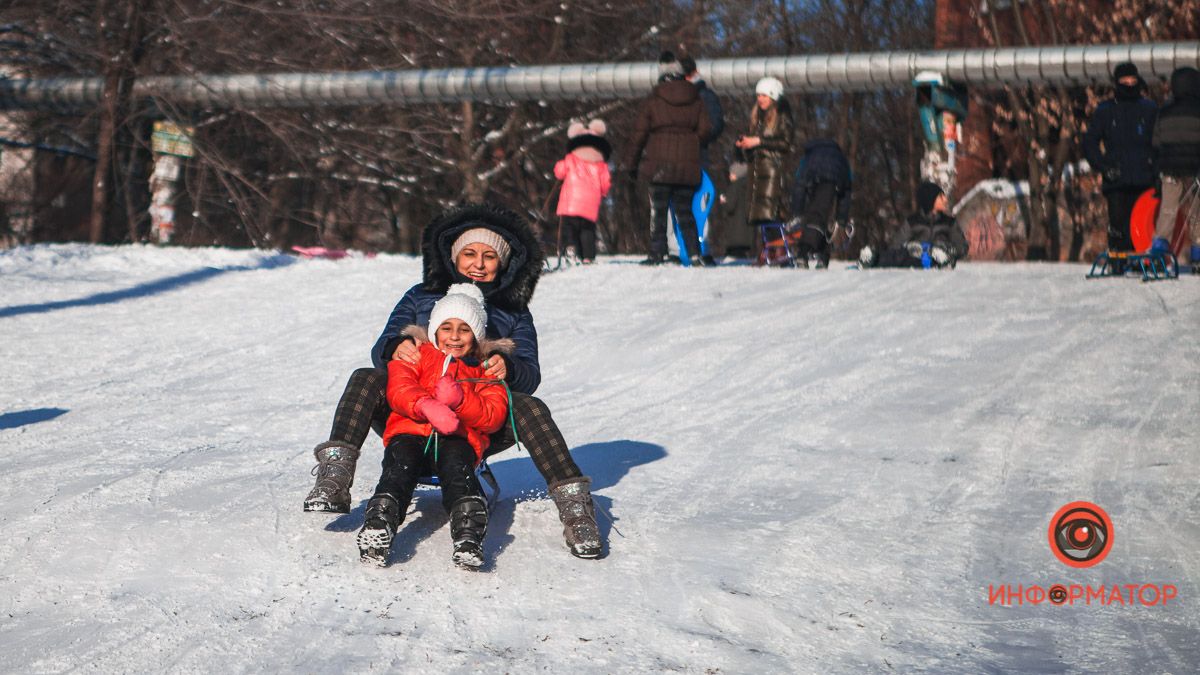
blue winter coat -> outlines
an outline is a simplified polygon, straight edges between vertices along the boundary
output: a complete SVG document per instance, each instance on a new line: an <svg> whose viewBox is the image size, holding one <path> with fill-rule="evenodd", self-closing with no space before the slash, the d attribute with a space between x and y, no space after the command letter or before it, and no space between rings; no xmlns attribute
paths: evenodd
<svg viewBox="0 0 1200 675"><path fill-rule="evenodd" d="M515 350L510 354L504 355L508 370L506 380L513 391L532 395L540 383L537 334L532 315L528 310L508 311L489 303L486 309L488 317L486 329L487 336L492 339L509 338L515 342ZM434 304L443 297L445 293L426 290L423 284L418 284L409 289L394 308L381 334L371 351L372 361L377 368L386 368L387 358L384 353L389 343L394 344L405 327L412 325L427 327Z"/></svg>

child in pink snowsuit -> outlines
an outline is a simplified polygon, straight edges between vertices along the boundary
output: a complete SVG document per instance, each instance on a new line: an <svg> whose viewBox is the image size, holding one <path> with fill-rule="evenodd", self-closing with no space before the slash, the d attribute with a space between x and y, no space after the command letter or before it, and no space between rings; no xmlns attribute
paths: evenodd
<svg viewBox="0 0 1200 675"><path fill-rule="evenodd" d="M606 126L602 120L594 119L585 126L579 122L572 123L568 129L568 154L554 166L554 174L562 183L556 213L559 217L563 235L560 245L573 246L580 262L587 264L594 262L596 251L596 225L601 201L611 187L611 178L607 162L612 149L605 138Z"/></svg>

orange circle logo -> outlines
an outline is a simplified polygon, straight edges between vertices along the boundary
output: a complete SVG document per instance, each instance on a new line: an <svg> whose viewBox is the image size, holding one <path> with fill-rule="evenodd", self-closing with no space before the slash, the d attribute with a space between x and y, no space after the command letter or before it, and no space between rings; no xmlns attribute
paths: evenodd
<svg viewBox="0 0 1200 675"><path fill-rule="evenodd" d="M1106 512L1095 504L1080 501L1070 503L1060 508L1051 520L1048 535L1051 549L1059 560L1070 567L1085 568L1096 565L1104 559L1111 549L1113 538L1113 528L1111 520Z"/></svg>

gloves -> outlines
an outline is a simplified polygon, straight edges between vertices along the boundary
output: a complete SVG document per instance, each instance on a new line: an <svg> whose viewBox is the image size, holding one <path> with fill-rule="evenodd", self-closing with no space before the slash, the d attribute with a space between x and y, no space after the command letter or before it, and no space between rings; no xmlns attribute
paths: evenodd
<svg viewBox="0 0 1200 675"><path fill-rule="evenodd" d="M1114 183L1120 180L1121 176L1121 170L1117 167L1113 167L1104 170L1104 176L1105 180L1111 183Z"/></svg>
<svg viewBox="0 0 1200 675"><path fill-rule="evenodd" d="M435 388L434 397L437 401L442 403L452 410L456 410L462 402L464 394L461 384L457 382L449 375L445 375L437 381Z"/></svg>
<svg viewBox="0 0 1200 675"><path fill-rule="evenodd" d="M443 403L431 397L427 397L418 401L414 407L416 412L423 417L433 426L435 430L444 435L451 435L459 428L459 419L455 413Z"/></svg>

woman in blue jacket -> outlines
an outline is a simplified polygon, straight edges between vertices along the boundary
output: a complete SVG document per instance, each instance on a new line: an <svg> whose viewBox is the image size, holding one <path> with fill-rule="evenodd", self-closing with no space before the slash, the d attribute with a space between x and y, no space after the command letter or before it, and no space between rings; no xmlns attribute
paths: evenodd
<svg viewBox="0 0 1200 675"><path fill-rule="evenodd" d="M544 402L532 395L541 381L536 328L528 307L543 266L543 254L535 233L518 215L498 206L474 204L451 209L434 219L423 232L423 282L409 289L393 310L371 353L373 367L355 370L338 404L329 440L315 447L317 481L304 503L304 510L345 513L350 509L350 490L360 450L372 426L380 433L389 413L385 392L388 360L418 358L414 339L401 333L409 325L427 325L434 304L453 283L474 283L482 289L487 305L487 337L512 339L516 347L510 354L485 354L486 377L506 380L512 392L512 410L521 442L545 479L559 511L568 548L578 557L597 558L602 550L590 493L590 479L582 475ZM491 437L488 456L516 444L512 428L508 424Z"/></svg>

